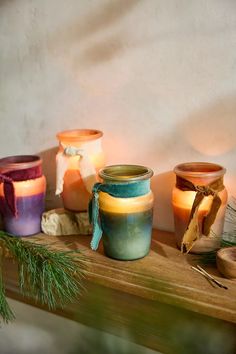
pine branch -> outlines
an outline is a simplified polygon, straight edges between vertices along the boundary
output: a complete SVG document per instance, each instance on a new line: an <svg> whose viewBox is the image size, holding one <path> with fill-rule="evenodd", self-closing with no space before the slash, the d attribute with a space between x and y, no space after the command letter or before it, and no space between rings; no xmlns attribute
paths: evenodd
<svg viewBox="0 0 236 354"><path fill-rule="evenodd" d="M215 264L216 262L216 256L217 250L213 250L215 251L206 252L195 256L194 258L198 264L199 263L206 265L209 264ZM228 241L227 241L223 239L221 242L221 248L228 247L236 246L236 243Z"/></svg>
<svg viewBox="0 0 236 354"><path fill-rule="evenodd" d="M75 301L81 293L82 287L82 279L84 275L84 266L82 262L83 256L79 251L61 251L50 249L50 245L39 244L24 240L18 237L15 237L4 232L0 231L0 243L5 253L9 253L10 256L14 258L18 265L19 279L19 286L20 290L23 295L32 297L35 301L48 306L50 310L59 307L64 307L65 304ZM0 308L0 314L5 320L7 319L6 312ZM2 294L1 298L4 299L4 290Z"/></svg>
<svg viewBox="0 0 236 354"><path fill-rule="evenodd" d="M225 247L229 247L236 246L236 198L231 198L231 204L228 204L226 210L226 215L225 219L226 223L230 226L230 231L226 231L223 233L220 247L222 248ZM212 251L204 253L195 257L196 261L203 264L215 264L216 262L216 256L217 250L213 251Z"/></svg>
<svg viewBox="0 0 236 354"><path fill-rule="evenodd" d="M8 303L6 299L5 292L5 290L2 279L2 276L0 276L0 314L3 319L3 321L7 323L13 321L15 318L15 316Z"/></svg>

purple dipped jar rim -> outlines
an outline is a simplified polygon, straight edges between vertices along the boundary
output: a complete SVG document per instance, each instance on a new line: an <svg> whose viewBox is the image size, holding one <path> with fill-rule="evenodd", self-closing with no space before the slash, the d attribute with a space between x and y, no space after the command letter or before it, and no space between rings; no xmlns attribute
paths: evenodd
<svg viewBox="0 0 236 354"><path fill-rule="evenodd" d="M39 156L35 155L17 155L13 156L10 156L3 158L0 159L0 172L3 173L6 171L17 170L26 169L38 166L42 164L42 160Z"/></svg>
<svg viewBox="0 0 236 354"><path fill-rule="evenodd" d="M226 169L220 165L214 163L202 162L188 162L186 163L182 163L175 166L174 171L177 176L184 177L219 177L223 176L226 172Z"/></svg>

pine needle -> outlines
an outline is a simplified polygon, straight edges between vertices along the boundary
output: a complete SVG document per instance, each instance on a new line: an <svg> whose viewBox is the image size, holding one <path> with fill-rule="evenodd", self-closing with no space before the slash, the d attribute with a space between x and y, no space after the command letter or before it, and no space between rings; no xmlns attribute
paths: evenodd
<svg viewBox="0 0 236 354"><path fill-rule="evenodd" d="M4 286L3 285L2 276L0 276L0 314L4 321L5 322L7 323L13 321L15 318L14 314L9 305L6 299Z"/></svg>
<svg viewBox="0 0 236 354"><path fill-rule="evenodd" d="M18 237L15 237L4 232L0 231L0 242L4 252L9 254L18 263L19 281L20 292L25 296L33 298L35 301L48 306L51 310L59 307L63 308L66 304L76 300L80 294L83 287L82 282L84 275L84 266L81 261L83 257L79 251L61 251L50 249L50 245L39 244L24 240ZM1 282L2 286L0 292L0 314L5 321L15 318L10 316L11 312L7 311L7 303L5 297L4 287Z"/></svg>
<svg viewBox="0 0 236 354"><path fill-rule="evenodd" d="M225 220L227 224L231 226L231 230L229 231L225 231L223 234L221 244L221 248L228 247L236 246L236 199L232 197L233 206L232 204L228 204L226 210L226 216ZM199 262L206 265L207 264L215 264L216 262L216 256L217 250L209 252L207 252L197 256L196 258L198 262Z"/></svg>

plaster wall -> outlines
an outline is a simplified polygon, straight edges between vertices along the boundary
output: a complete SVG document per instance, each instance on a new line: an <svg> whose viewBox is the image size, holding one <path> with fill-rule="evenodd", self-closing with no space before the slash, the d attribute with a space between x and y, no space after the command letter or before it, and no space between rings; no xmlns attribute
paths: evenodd
<svg viewBox="0 0 236 354"><path fill-rule="evenodd" d="M235 0L82 0L40 0L0 0L0 157L16 154L40 154L44 159L44 169L48 179L47 207L52 207L61 204L54 196L55 182L55 169L54 160L57 142L55 136L56 132L66 129L81 128L95 128L104 131L104 148L108 164L121 163L145 164L154 170L153 187L156 199L154 225L172 231L173 223L170 199L174 178L171 171L177 163L188 161L211 161L224 165L227 169L226 184L230 193L236 196L236 6Z"/></svg>

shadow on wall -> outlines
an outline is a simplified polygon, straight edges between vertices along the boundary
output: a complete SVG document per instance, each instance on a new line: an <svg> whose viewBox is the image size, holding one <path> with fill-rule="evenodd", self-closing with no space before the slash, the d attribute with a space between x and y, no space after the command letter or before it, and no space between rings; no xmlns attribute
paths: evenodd
<svg viewBox="0 0 236 354"><path fill-rule="evenodd" d="M175 128L172 133L152 144L148 156L159 156L172 163L172 168L178 163L190 161L206 161L219 163L223 165L228 169L226 183L229 193L235 195L234 190L236 183L235 179L236 177L233 171L236 167L236 160L234 165L227 166L227 154L231 153L235 148L236 144L235 131L236 133L236 100L232 97L221 99L214 104L191 115ZM164 230L173 231L174 227L171 200L171 195L175 180L174 172L167 171L156 175L152 179L152 189L155 197L154 214L154 226ZM44 172L47 178L48 186L46 201L46 207L49 209L62 206L61 198L55 196L56 169L55 158L58 147L55 147L39 153L43 160ZM111 153L114 140L106 151L113 163L134 163L126 160L125 151ZM109 136L109 131L106 135Z"/></svg>
<svg viewBox="0 0 236 354"><path fill-rule="evenodd" d="M172 195L172 190L175 184L175 176L172 171L168 171L163 173L153 176L151 182L151 188L153 192L154 196L154 218L153 223L154 227L163 230L174 231L174 221L173 217L171 201Z"/></svg>
<svg viewBox="0 0 236 354"><path fill-rule="evenodd" d="M58 150L58 147L53 147L53 148L43 151L39 152L38 155L42 158L43 162L43 171L47 181L46 203L46 210L63 207L62 206L62 201L60 197L55 195L56 187L56 154Z"/></svg>
<svg viewBox="0 0 236 354"><path fill-rule="evenodd" d="M7 0L0 0L0 7L4 5L5 3L9 3L11 1Z"/></svg>
<svg viewBox="0 0 236 354"><path fill-rule="evenodd" d="M183 130L185 138L189 144L191 146L196 150L201 153L208 156L221 156L235 149L236 145L236 99L234 95L233 97L221 98L214 104L189 116L183 123Z"/></svg>
<svg viewBox="0 0 236 354"><path fill-rule="evenodd" d="M68 26L63 28L55 33L51 39L50 44L50 48L53 52L62 49L64 53L65 45L70 48L79 42L85 41L86 45L94 37L101 33L109 31L127 16L133 8L139 4L143 0L118 0L109 2L95 9L91 9L84 19L79 18ZM105 33L105 37L89 44L89 47L85 48L85 52L74 60L74 64L77 68L78 63L85 66L89 66L111 60L118 53L124 49L122 42L118 34L108 38Z"/></svg>
<svg viewBox="0 0 236 354"><path fill-rule="evenodd" d="M215 162L220 164L227 168L227 172L225 178L225 184L230 195L236 195L236 159L231 158L232 152L236 150L236 96L232 96L220 98L217 102L191 115L184 121L182 129L183 129L185 139L192 148L203 156L205 161L207 155L207 160L211 162L211 158ZM227 161L231 161L229 165L227 165Z"/></svg>
<svg viewBox="0 0 236 354"><path fill-rule="evenodd" d="M116 55L122 51L123 51L124 47L122 42L120 38L116 36L114 36L110 38L106 38L104 41L100 41L97 43L93 43L93 45L85 50L81 57L79 61L79 64L87 67L101 63L101 64L108 61L112 60Z"/></svg>
<svg viewBox="0 0 236 354"><path fill-rule="evenodd" d="M77 21L69 27L67 27L67 31L65 32L63 27L63 39L68 39L67 43L74 39L79 40L85 40L90 37L97 34L97 33L105 30L109 27L113 26L119 21L123 19L135 6L139 4L143 0L117 0L115 1L110 1L102 7L100 7L92 11L90 8L89 15L83 20ZM59 33L57 33L57 38L61 41Z"/></svg>
<svg viewBox="0 0 236 354"><path fill-rule="evenodd" d="M21 63L21 71L28 72L35 69L35 64L43 66L46 61L49 68L50 63L47 56L45 60L45 48L47 48L46 52L51 54L53 61L53 65L56 59L63 62L64 69L68 66L74 77L79 65L91 68L95 65L108 61L117 56L119 52L125 49L119 34L110 36L110 34L117 24L130 14L134 8L138 6L144 0L115 0L113 1L107 1L102 4L87 6L88 10L86 14L80 14L80 6L74 10L77 15L75 19L66 23L62 21L58 29L56 20L55 32L53 32L51 27L42 31L40 26L41 22L41 9L43 14L44 9L29 3L26 7L31 15L32 28L31 35L26 35L28 48L24 52L24 59ZM15 58L19 56L10 55L6 57L6 61L12 65L6 65L7 71L7 77L13 76L15 78L19 73L18 67ZM0 7L10 2L10 0L0 0ZM85 45L85 48L77 48L79 44ZM95 39L101 33L101 39ZM34 56L34 65L32 65L32 56ZM106 37L109 33L109 38ZM36 18L33 17L37 14Z"/></svg>
<svg viewBox="0 0 236 354"><path fill-rule="evenodd" d="M217 102L202 109L194 113L185 119L178 125L175 128L172 133L151 145L150 155L160 156L160 164L163 159L174 162L172 168L179 163L191 161L205 161L218 163L225 166L227 170L225 181L229 194L235 195L236 191L236 177L235 173L236 165L236 160L231 162L227 167L228 156L235 150L236 144L236 100L234 96L230 97L220 98ZM154 216L154 226L164 230L173 231L174 227L171 200L171 195L175 182L175 177L173 172L169 171L154 176L152 180L152 188L155 197ZM176 157L174 161L173 156Z"/></svg>
<svg viewBox="0 0 236 354"><path fill-rule="evenodd" d="M185 162L190 159L194 159L203 161L216 162L224 164L224 158L234 150L236 150L236 99L235 95L230 97L220 98L217 102L201 109L184 118L174 126L172 132L158 140L155 137L150 145L149 155L157 156L161 162L171 160L173 161L173 156L177 158L174 163L177 164L181 162ZM235 161L235 166L231 166L236 168L236 158Z"/></svg>

